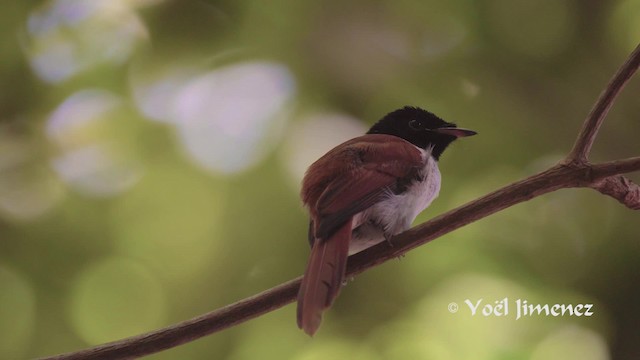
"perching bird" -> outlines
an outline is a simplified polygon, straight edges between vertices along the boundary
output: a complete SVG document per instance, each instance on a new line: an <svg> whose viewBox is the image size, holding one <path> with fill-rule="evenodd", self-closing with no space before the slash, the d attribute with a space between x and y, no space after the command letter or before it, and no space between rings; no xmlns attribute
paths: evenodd
<svg viewBox="0 0 640 360"><path fill-rule="evenodd" d="M310 215L308 238L311 245L311 253L298 296L297 325L308 334L313 335L319 327L323 311L331 305L338 294L343 283L348 256L372 246L408 229L418 214L427 207L439 193L441 181L438 160L448 145L458 138L475 135L474 131L459 128L422 109L408 106L388 114L370 128L367 134L347 141L335 147L311 165L303 178L301 194L302 200Z"/></svg>

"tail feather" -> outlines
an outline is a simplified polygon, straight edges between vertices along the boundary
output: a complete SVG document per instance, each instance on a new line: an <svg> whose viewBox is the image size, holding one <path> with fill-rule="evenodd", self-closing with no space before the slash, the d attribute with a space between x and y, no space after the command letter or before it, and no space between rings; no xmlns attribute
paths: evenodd
<svg viewBox="0 0 640 360"><path fill-rule="evenodd" d="M307 334L312 335L316 332L320 324L323 310L329 307L338 295L342 285L346 268L349 244L351 236L351 219L327 239L316 239L313 246L308 264L298 295L297 320L299 328L303 329Z"/></svg>

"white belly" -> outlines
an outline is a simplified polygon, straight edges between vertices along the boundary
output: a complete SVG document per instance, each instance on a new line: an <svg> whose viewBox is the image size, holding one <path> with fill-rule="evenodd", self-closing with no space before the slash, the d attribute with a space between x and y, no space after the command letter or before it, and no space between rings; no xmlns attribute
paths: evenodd
<svg viewBox="0 0 640 360"><path fill-rule="evenodd" d="M421 149L426 163L421 173L422 181L416 181L408 187L407 191L400 195L392 194L386 199L359 214L354 218L353 229L360 227L357 231L354 231L349 250L350 255L356 253L383 241L387 238L407 230L419 213L429 206L438 195L440 189L441 177L436 161L431 157L430 153ZM385 219L385 223L381 224L379 219ZM378 224L368 224L372 220Z"/></svg>

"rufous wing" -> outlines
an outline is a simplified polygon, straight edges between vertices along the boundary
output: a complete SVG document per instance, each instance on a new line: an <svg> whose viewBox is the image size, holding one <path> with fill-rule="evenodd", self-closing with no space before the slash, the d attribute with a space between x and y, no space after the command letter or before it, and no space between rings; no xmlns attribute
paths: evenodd
<svg viewBox="0 0 640 360"><path fill-rule="evenodd" d="M343 143L323 156L310 167L304 179L301 194L304 203L309 209L315 228L315 239L326 239L340 226L354 215L372 206L393 190L399 179L414 177L425 164L420 151L412 144L398 137L387 135L369 134Z"/></svg>

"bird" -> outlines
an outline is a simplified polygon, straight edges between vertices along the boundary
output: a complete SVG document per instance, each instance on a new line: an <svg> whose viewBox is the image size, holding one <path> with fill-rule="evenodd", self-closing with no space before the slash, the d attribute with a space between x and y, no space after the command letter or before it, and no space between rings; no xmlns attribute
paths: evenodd
<svg viewBox="0 0 640 360"><path fill-rule="evenodd" d="M390 241L391 237L408 229L418 214L428 207L439 194L442 178L437 164L443 152L455 139L476 135L475 131L458 127L419 107L405 106L386 115L372 126L365 135L351 139L333 148L311 165L304 175L300 195L304 206L309 214L308 240L311 247L308 263L297 295L297 325L308 335L313 336L319 328L324 310L330 307L339 293L344 281L348 256L384 241Z"/></svg>

